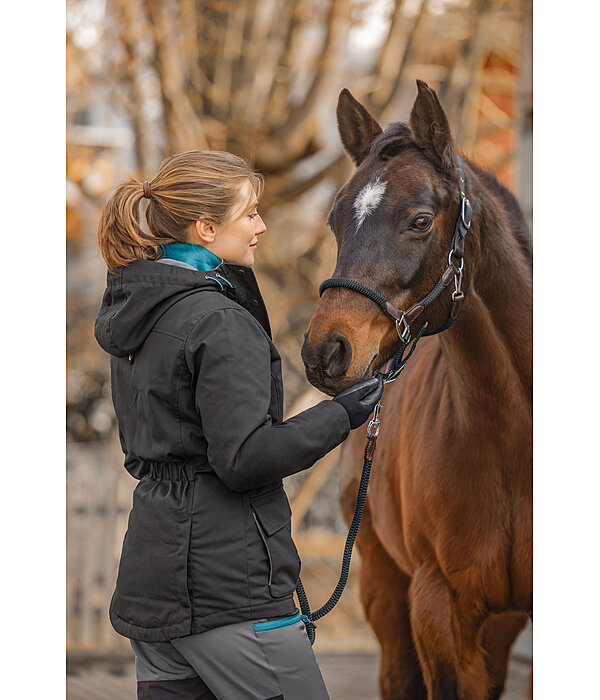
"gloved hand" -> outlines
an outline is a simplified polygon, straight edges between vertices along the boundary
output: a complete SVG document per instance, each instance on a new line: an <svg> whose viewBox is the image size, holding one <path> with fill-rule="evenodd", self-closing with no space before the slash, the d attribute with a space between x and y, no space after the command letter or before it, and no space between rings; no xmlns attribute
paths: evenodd
<svg viewBox="0 0 600 700"><path fill-rule="evenodd" d="M375 406L379 401L382 395L384 387L383 376L379 374L375 376L351 386L331 399L341 404L347 411L352 430L364 424L373 411Z"/></svg>

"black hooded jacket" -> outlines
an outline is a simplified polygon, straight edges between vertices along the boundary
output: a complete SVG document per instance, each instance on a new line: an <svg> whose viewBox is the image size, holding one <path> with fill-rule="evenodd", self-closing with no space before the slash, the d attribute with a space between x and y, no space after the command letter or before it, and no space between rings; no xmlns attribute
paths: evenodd
<svg viewBox="0 0 600 700"><path fill-rule="evenodd" d="M252 267L223 262L207 272L152 261L138 260L107 275L107 284L94 332L99 343L110 355L112 394L127 471L140 480L135 490L115 588L110 607L110 620L118 633L141 641L161 641L244 620L296 613L293 596L301 562L289 531L291 512L281 478L308 468L347 437L351 426L344 406L327 399L283 422L283 390L280 356L272 341L267 312Z"/></svg>

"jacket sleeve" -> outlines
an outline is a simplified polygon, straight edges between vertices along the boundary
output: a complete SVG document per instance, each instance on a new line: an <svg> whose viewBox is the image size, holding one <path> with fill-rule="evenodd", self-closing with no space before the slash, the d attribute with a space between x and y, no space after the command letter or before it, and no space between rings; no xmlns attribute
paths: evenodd
<svg viewBox="0 0 600 700"><path fill-rule="evenodd" d="M194 326L185 346L186 362L193 376L196 407L208 445L207 458L212 467L224 483L233 490L243 491L259 487L308 468L345 439L350 431L350 422L346 410L337 402L325 400L279 424L274 424L269 409L271 398L271 355L269 341L249 312L242 309L228 308L206 313Z"/></svg>

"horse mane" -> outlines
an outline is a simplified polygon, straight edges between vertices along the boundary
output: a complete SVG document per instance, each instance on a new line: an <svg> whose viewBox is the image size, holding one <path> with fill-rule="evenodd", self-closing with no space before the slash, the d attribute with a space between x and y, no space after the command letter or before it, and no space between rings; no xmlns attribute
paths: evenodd
<svg viewBox="0 0 600 700"><path fill-rule="evenodd" d="M500 182L492 172L469 160L469 165L473 169L484 186L504 204L507 215L511 224L511 230L517 241L531 269L533 264L532 238L520 206L516 198L511 191ZM369 153L378 159L388 159L398 154L403 147L416 144L413 134L408 124L404 122L393 122L378 136L373 141Z"/></svg>
<svg viewBox="0 0 600 700"><path fill-rule="evenodd" d="M493 173L479 165L469 160L469 164L487 189L501 201L505 206L505 211L511 224L511 231L516 239L530 267L533 268L533 257L532 238L521 208L516 198L512 192L497 179Z"/></svg>
<svg viewBox="0 0 600 700"><path fill-rule="evenodd" d="M403 147L410 145L415 145L414 137L410 128L405 122L394 122L388 126L384 132L374 139L369 152L376 158L381 159L390 158L397 154Z"/></svg>

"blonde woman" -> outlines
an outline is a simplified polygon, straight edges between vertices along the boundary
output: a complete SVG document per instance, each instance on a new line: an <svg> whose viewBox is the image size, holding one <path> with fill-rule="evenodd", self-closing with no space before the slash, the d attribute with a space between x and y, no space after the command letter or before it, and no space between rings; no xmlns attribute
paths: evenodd
<svg viewBox="0 0 600 700"><path fill-rule="evenodd" d="M133 180L118 186L103 210L98 232L99 246L108 268L107 285L95 326L96 339L110 355L112 394L126 470L138 479L109 614L114 630L129 638L136 658L138 697L156 700L184 698L319 700L329 697L293 596L301 563L290 533L291 512L281 478L308 468L345 439L350 430L364 424L382 394L383 384L374 377L283 421L283 391L280 356L272 340L268 316L252 267L266 227L257 209L264 180L243 157L221 151L191 151L166 158L153 180L142 183ZM146 199L147 232L140 227L139 206Z"/></svg>

